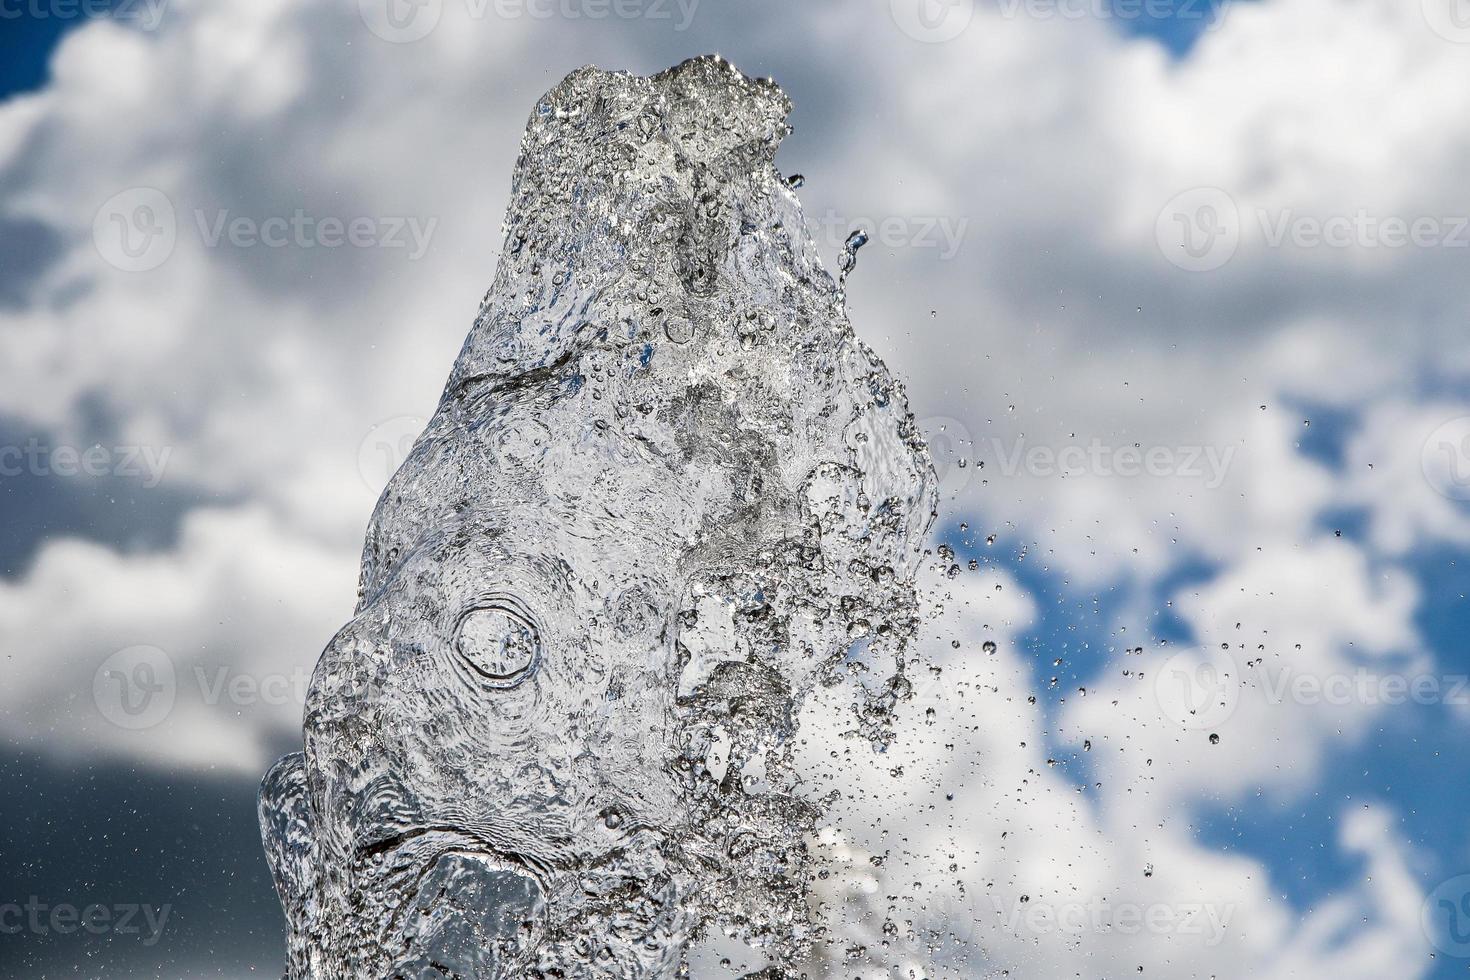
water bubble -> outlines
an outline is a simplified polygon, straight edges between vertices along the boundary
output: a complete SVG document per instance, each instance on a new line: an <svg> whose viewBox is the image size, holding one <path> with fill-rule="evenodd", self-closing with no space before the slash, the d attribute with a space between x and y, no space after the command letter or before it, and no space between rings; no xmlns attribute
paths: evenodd
<svg viewBox="0 0 1470 980"><path fill-rule="evenodd" d="M675 316L670 316L664 319L664 334L672 342L678 344L686 344L694 338L696 331L693 321L683 317Z"/></svg>

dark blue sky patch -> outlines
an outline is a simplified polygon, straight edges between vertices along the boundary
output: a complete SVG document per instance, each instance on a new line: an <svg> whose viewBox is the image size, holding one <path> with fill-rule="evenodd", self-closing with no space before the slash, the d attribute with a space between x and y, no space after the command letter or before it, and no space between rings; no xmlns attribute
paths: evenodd
<svg viewBox="0 0 1470 980"><path fill-rule="evenodd" d="M1465 642L1470 633L1470 559L1470 552L1463 549L1438 548L1416 555L1411 569L1421 590L1421 598L1414 622L1435 652L1440 669L1470 673L1470 646ZM1470 719L1470 709L1465 716Z"/></svg>
<svg viewBox="0 0 1470 980"><path fill-rule="evenodd" d="M1293 401L1286 409L1297 417L1298 436L1296 445L1301 454L1308 459L1335 470L1341 469L1345 464L1347 446L1355 431L1358 421L1355 413L1327 406Z"/></svg>
<svg viewBox="0 0 1470 980"><path fill-rule="evenodd" d="M0 99L41 88L48 81L50 56L67 32L111 11L116 11L119 19L125 22L143 17L146 13L144 0L8 0L0 6ZM166 0L151 0L156 5Z"/></svg>
<svg viewBox="0 0 1470 980"><path fill-rule="evenodd" d="M106 760L73 766L49 764L7 751L0 756L0 873L6 889L0 901L24 905L104 907L149 906L162 924L156 943L144 945L148 926L141 912L131 919L144 932L59 933L49 928L49 910L39 931L28 928L0 943L0 977L68 976L82 963L109 976L280 976L284 958L284 923L263 856L255 814L256 781L159 774Z"/></svg>
<svg viewBox="0 0 1470 980"><path fill-rule="evenodd" d="M1451 721L1441 706L1402 705L1386 708L1381 723L1363 742L1349 750L1338 743L1326 759L1315 791L1292 799L1266 794L1203 815L1197 823L1197 838L1207 847L1261 861L1271 870L1270 889L1299 909L1308 909L1359 882L1368 872L1364 858L1342 850L1337 843L1343 817L1354 809L1387 807L1396 818L1391 831L1408 844L1410 869L1427 893L1445 879L1470 871L1466 848L1466 810L1470 803L1470 786L1463 777L1464 721ZM1465 964L1441 956L1430 973L1431 977L1463 977Z"/></svg>
<svg viewBox="0 0 1470 980"><path fill-rule="evenodd" d="M235 501L213 496L197 488L167 482L167 459L164 448L117 445L109 441L78 447L61 446L54 440L0 419L0 543L0 578L13 578L24 573L45 541L69 537L89 540L125 552L166 550L176 543L179 528L190 510L208 504L225 505Z"/></svg>
<svg viewBox="0 0 1470 980"><path fill-rule="evenodd" d="M57 18L39 18L20 16L0 20L0 99L42 87L47 80L49 55L64 33L75 22Z"/></svg>
<svg viewBox="0 0 1470 980"><path fill-rule="evenodd" d="M1095 0L1108 6L1113 20L1127 35L1153 38L1175 57L1183 57L1208 32L1221 29L1228 23L1232 4L1239 0Z"/></svg>

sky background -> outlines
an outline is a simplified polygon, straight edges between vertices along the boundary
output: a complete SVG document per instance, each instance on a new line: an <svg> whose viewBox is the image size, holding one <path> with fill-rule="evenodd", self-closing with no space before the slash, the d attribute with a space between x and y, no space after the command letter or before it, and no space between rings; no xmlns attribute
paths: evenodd
<svg viewBox="0 0 1470 980"><path fill-rule="evenodd" d="M8 977L276 977L283 957L283 925L257 839L254 788L270 761L300 745L301 692L317 654L351 612L362 533L378 491L431 410L495 267L511 169L527 114L540 94L582 63L649 73L707 51L782 83L796 106L777 166L804 175L803 206L829 268L853 228L871 231L847 290L853 324L906 383L943 477L942 541L959 569L929 584L937 601L920 653L938 666L907 706L909 738L853 785L839 816L852 868L825 895L841 929L875 947L883 917L899 922L892 961L924 970L923 930L957 935L937 957L960 976L1453 978L1470 970L1470 649L1470 340L1470 9L1463 0L1188 0L1151 6L1069 0L772 2L383 0L0 0L0 786L0 975ZM333 221L360 229L355 242L328 248ZM50 913L95 907L89 931ZM908 881L901 908L866 910L897 886ZM1129 928L1123 909L1153 916L1154 926ZM820 716L806 728L821 766Z"/></svg>

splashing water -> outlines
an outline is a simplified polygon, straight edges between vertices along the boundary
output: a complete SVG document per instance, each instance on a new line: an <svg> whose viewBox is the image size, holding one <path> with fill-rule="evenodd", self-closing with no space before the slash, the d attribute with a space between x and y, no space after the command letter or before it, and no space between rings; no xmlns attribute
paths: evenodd
<svg viewBox="0 0 1470 980"><path fill-rule="evenodd" d="M823 801L807 798L791 760L798 712L817 689L850 691L848 731L882 748L891 738L917 606L913 581L935 505L933 470L900 386L848 326L839 288L821 267L793 188L772 164L790 104L773 82L749 79L718 58L699 58L648 78L583 68L536 103L515 172L502 262L432 420L380 499L365 540L357 611L320 657L305 709L305 752L282 759L265 778L259 806L265 845L289 924L289 978L685 976L690 944L718 933L760 950L769 977L786 976L813 945L810 848Z"/></svg>
<svg viewBox="0 0 1470 980"><path fill-rule="evenodd" d="M839 260L839 283L844 282L856 265L858 250L868 243L869 237L866 231L859 229L850 233L844 243L842 255Z"/></svg>

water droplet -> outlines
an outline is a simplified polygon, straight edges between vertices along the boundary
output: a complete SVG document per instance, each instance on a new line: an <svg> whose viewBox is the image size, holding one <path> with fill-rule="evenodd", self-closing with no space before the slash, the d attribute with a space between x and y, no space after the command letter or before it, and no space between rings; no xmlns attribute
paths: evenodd
<svg viewBox="0 0 1470 980"><path fill-rule="evenodd" d="M847 275L855 267L858 250L868 243L869 237L865 230L860 229L852 232L845 241L842 254L839 260L840 279L845 280Z"/></svg>

